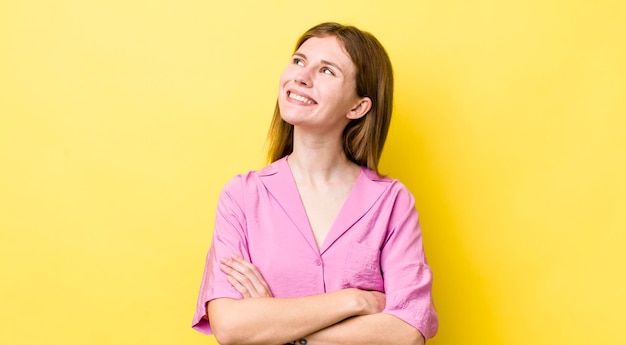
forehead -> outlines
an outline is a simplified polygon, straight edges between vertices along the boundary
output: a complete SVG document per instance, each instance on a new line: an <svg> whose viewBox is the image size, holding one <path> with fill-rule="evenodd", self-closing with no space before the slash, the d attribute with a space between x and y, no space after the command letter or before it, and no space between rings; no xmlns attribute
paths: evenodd
<svg viewBox="0 0 626 345"><path fill-rule="evenodd" d="M312 37L306 40L297 50L297 52L305 55L309 61L321 61L323 60L331 62L338 65L345 71L353 71L355 67L350 57L346 51L342 43L334 36L326 36L322 37Z"/></svg>

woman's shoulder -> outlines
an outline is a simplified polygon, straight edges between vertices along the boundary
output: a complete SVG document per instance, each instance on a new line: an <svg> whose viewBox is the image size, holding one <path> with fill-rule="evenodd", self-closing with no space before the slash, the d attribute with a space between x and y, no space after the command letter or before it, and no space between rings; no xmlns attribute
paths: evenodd
<svg viewBox="0 0 626 345"><path fill-rule="evenodd" d="M286 163L284 157L260 169L249 170L249 171L235 175L226 183L223 189L227 191L240 191L259 185L263 177L275 175L276 174L283 170Z"/></svg>
<svg viewBox="0 0 626 345"><path fill-rule="evenodd" d="M397 190L395 191L403 190L408 192L407 188L400 180L389 175L380 174L375 171L363 166L361 168L364 176L369 180L373 182L382 184L387 186L391 190Z"/></svg>
<svg viewBox="0 0 626 345"><path fill-rule="evenodd" d="M368 180L372 184L378 185L384 189L381 196L387 200L393 200L398 203L412 205L415 199L413 195L406 185L400 180L389 175L382 175L365 167L362 167L363 174Z"/></svg>

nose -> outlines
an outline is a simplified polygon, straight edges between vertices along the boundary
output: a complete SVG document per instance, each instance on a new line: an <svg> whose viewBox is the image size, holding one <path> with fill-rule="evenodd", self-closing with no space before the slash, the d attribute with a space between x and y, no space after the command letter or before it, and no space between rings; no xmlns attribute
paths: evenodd
<svg viewBox="0 0 626 345"><path fill-rule="evenodd" d="M312 79L310 71L306 68L303 68L297 72L295 76L294 81L298 84L303 86L308 87L312 86Z"/></svg>

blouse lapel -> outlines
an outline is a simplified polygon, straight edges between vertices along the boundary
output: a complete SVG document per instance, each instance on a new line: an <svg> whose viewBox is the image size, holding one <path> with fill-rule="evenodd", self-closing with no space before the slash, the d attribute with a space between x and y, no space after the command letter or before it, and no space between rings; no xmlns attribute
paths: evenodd
<svg viewBox="0 0 626 345"><path fill-rule="evenodd" d="M258 172L263 184L278 203L313 250L317 253L319 253L317 245L304 208L294 179L285 157L283 157Z"/></svg>
<svg viewBox="0 0 626 345"><path fill-rule="evenodd" d="M362 168L361 172L341 210L334 222L320 250L322 254L340 237L347 231L372 208L374 204L381 196L390 184L391 179L385 177L381 178L375 172L365 168Z"/></svg>
<svg viewBox="0 0 626 345"><path fill-rule="evenodd" d="M392 180L386 177L382 178L372 171L363 167L348 197L341 209L321 247L318 249L309 221L292 174L285 157L269 165L258 172L263 184L280 205L312 249L317 253L323 254L333 243L347 231L360 219L366 214L387 188Z"/></svg>

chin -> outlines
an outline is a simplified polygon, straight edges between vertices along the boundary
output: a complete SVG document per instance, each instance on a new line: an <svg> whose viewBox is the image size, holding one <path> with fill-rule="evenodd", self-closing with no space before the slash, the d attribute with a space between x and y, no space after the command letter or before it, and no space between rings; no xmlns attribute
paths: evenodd
<svg viewBox="0 0 626 345"><path fill-rule="evenodd" d="M292 125L296 125L301 121L298 121L299 116L300 117L294 109L289 109L289 107L286 107L282 106L279 102L280 117L286 122Z"/></svg>
<svg viewBox="0 0 626 345"><path fill-rule="evenodd" d="M286 122L289 124L296 126L297 125L301 122L297 120L298 119L292 116L286 115L284 115L281 111L281 118Z"/></svg>

